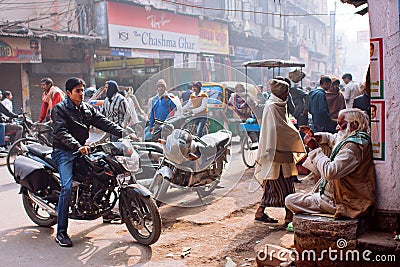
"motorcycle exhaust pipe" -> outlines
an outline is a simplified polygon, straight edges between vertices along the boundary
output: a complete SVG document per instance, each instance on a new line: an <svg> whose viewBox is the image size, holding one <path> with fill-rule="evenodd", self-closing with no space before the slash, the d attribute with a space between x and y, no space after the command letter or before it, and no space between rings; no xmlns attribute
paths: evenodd
<svg viewBox="0 0 400 267"><path fill-rule="evenodd" d="M28 195L31 200L41 208L46 211L49 215L54 216L58 216L58 214L56 210L55 210L46 203L39 197L35 196L34 194L29 191L28 190Z"/></svg>

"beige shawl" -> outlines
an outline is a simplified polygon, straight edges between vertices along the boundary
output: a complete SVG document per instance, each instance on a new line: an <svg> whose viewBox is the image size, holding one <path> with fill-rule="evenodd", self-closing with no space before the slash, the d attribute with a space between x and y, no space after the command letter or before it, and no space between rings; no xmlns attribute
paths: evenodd
<svg viewBox="0 0 400 267"><path fill-rule="evenodd" d="M286 102L272 94L269 99L268 99L264 108L262 119L256 168L254 175L258 182L262 185L265 180L274 179L278 179L280 170L281 167L284 177L289 177L297 174L296 163L302 159L306 154L304 146L298 131L289 119L287 113L287 109ZM280 159L287 158L289 157L282 157L279 155L289 155L290 161Z"/></svg>

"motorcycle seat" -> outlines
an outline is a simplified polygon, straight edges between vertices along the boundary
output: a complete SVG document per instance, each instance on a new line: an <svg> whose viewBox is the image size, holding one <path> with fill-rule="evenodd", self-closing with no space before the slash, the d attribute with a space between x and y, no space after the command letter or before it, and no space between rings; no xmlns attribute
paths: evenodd
<svg viewBox="0 0 400 267"><path fill-rule="evenodd" d="M138 150L142 151L155 152L162 154L163 152L163 150L162 145L156 142L132 142L133 145L138 147Z"/></svg>
<svg viewBox="0 0 400 267"><path fill-rule="evenodd" d="M211 146L215 146L218 148L224 147L229 141L230 140L230 136L228 133L220 132L221 131L209 134L208 134L202 137L201 140Z"/></svg>
<svg viewBox="0 0 400 267"><path fill-rule="evenodd" d="M44 160L49 164L56 170L58 170L58 167L57 166L52 159L51 154L51 153L49 154L44 157Z"/></svg>
<svg viewBox="0 0 400 267"><path fill-rule="evenodd" d="M52 152L52 148L47 146L36 143L31 144L27 145L28 151L34 155L39 157L43 159Z"/></svg>

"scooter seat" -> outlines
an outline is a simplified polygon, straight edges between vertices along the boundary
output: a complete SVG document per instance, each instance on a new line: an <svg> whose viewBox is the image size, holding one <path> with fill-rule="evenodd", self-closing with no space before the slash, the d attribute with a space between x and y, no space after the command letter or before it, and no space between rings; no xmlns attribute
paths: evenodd
<svg viewBox="0 0 400 267"><path fill-rule="evenodd" d="M230 138L230 134L227 133L222 131L219 131L214 133L208 134L206 135L201 138L202 141L211 146L214 146L218 148L219 149L223 147L229 142Z"/></svg>
<svg viewBox="0 0 400 267"><path fill-rule="evenodd" d="M34 155L39 157L43 159L52 152L52 148L47 146L36 143L32 143L32 144L27 145L28 151Z"/></svg>

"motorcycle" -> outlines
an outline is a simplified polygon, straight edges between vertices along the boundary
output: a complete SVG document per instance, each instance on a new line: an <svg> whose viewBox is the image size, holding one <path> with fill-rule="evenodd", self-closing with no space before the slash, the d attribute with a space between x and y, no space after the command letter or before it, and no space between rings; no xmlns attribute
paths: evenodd
<svg viewBox="0 0 400 267"><path fill-rule="evenodd" d="M99 144L91 148L91 153L87 155L81 155L79 151L75 153L76 157L74 164L74 174L70 207L69 218L83 220L94 220L109 212L119 203L119 211L121 215L121 221L125 223L128 230L135 239L141 244L148 245L155 243L159 238L161 231L161 218L157 207L148 190L136 183L135 175L141 171L140 164L140 158L131 142L127 139L120 142L114 142ZM50 227L57 223L57 207L60 191L60 181L57 167L51 158L51 148L35 143L31 143L23 147L24 152L16 157L14 164L14 180L21 185L20 192L22 196L24 208L29 218L39 226Z"/></svg>
<svg viewBox="0 0 400 267"><path fill-rule="evenodd" d="M192 132L196 132L197 126L194 122L194 118L195 118L192 114L188 113L184 113L181 115L173 116L168 118L164 121L162 121L155 119L155 120L152 133L149 132L149 128L148 125L145 129L145 135L144 140L147 142L158 142L158 139L161 138L161 134L163 127L165 123L173 125L176 129L180 128L181 129L187 129ZM207 122L203 129L204 135L209 133L209 122Z"/></svg>
<svg viewBox="0 0 400 267"><path fill-rule="evenodd" d="M229 147L231 144L232 132L225 130L220 130L215 133L207 134L200 138L186 129L174 129L173 125L164 122L162 128L160 141L163 148L163 156L160 160L160 163L149 188L158 205L159 204L168 202L167 190L171 187L194 190L202 203L204 197L212 193L218 186L225 163L227 163L227 157L230 153Z"/></svg>

